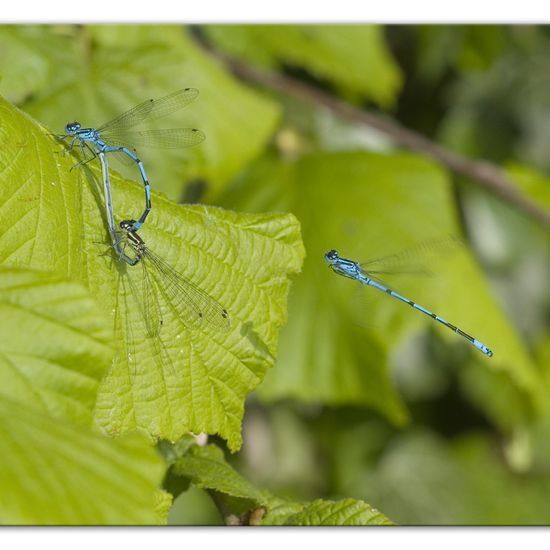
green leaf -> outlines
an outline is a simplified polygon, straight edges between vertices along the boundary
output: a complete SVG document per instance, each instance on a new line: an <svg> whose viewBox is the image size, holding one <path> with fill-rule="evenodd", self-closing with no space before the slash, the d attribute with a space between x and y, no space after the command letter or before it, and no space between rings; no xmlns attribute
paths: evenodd
<svg viewBox="0 0 550 550"><path fill-rule="evenodd" d="M168 516L173 503L173 498L171 494L163 490L157 490L154 495L154 505L157 518L156 524L161 525L166 525Z"/></svg>
<svg viewBox="0 0 550 550"><path fill-rule="evenodd" d="M154 499L165 468L162 460L149 445L145 438L134 435L118 440L112 440L86 429L30 409L10 399L0 396L0 438L2 442L2 452L0 458L0 517L3 524L74 525L153 524L159 522Z"/></svg>
<svg viewBox="0 0 550 550"><path fill-rule="evenodd" d="M278 511L276 523L272 523L268 514L261 524L268 525L309 526L341 526L394 525L394 523L377 510L366 503L356 499L345 499L338 501L330 501L318 499L310 503L303 505L299 512L291 512L286 517Z"/></svg>
<svg viewBox="0 0 550 550"><path fill-rule="evenodd" d="M241 56L247 60L264 65L275 66L283 64L304 68L320 79L327 79L345 96L358 102L364 99L370 99L384 107L390 107L394 105L402 83L401 73L385 43L382 27L373 25L209 25L204 27L208 37L231 54Z"/></svg>
<svg viewBox="0 0 550 550"><path fill-rule="evenodd" d="M194 486L219 492L230 497L252 501L248 510L262 506L267 510L267 514L260 522L264 525L388 525L393 523L379 512L364 502L351 499L336 501L317 500L310 503L301 503L293 502L271 495L266 491L260 491L237 472L225 460L222 450L216 446L211 444L205 447L193 446L186 455L181 457L173 466L173 472L177 475L190 478Z"/></svg>
<svg viewBox="0 0 550 550"><path fill-rule="evenodd" d="M249 499L261 504L267 503L267 499L260 491L238 473L225 461L223 452L219 447L212 445L201 447L194 445L190 449L188 454L180 458L173 466L175 474L191 478L194 485L199 488L215 490L237 498Z"/></svg>
<svg viewBox="0 0 550 550"><path fill-rule="evenodd" d="M153 189L165 192L173 199L180 199L187 182L201 179L212 197L253 158L260 152L274 129L279 113L277 105L239 84L195 45L182 27L165 25L129 26L85 26L72 29L73 34L60 38L50 26L35 31L40 36L20 54L28 56L27 49L40 56L45 64L64 68L57 78L22 106L55 133L61 133L66 123L76 119L86 126L97 127L137 104L149 98L159 98L180 88L193 87L200 90L199 98L189 107L166 118L147 124L148 128L199 127L207 136L203 144L183 151L145 149L140 151ZM0 33L0 52L16 38L26 39L33 27L23 31L18 27L7 33ZM0 72L10 70L12 79L24 80L29 77L24 65L12 65L7 58L0 66ZM135 181L141 181L137 167L133 166L124 172ZM29 84L27 93L34 91Z"/></svg>
<svg viewBox="0 0 550 550"><path fill-rule="evenodd" d="M323 253L336 247L344 257L362 261L406 250L419 244L459 234L453 194L445 174L430 162L409 154L354 153L309 155L290 165L266 159L226 197L224 204L249 211L270 211L274 206L292 211L300 220L308 254L302 275L292 290L289 303L290 321L281 336L277 370L270 372L259 393L268 400L290 397L310 402L362 404L373 407L395 422L403 422L406 414L388 376L388 360L401 344L422 330L429 330L447 341L449 353L468 353L478 369L504 372L532 408L540 400L538 374L524 346L492 295L481 271L465 246L443 256L432 268L435 278L403 276L386 280L390 287L453 323L485 343L494 351L494 358L488 359L460 337L426 316L389 297L331 273L323 260ZM262 193L254 193L258 173L264 175Z"/></svg>
<svg viewBox="0 0 550 550"><path fill-rule="evenodd" d="M85 232L82 220L81 186L86 182L77 171L70 171L73 162L58 155L60 149L33 120L0 98L0 115L3 122L1 131L3 146L0 152L0 171L3 181L0 191L0 215L3 221L0 231L0 258L2 264L58 273L69 278L84 279L85 273L81 245Z"/></svg>
<svg viewBox="0 0 550 550"><path fill-rule="evenodd" d="M87 286L105 313L112 319L118 350L112 366L100 386L95 412L95 422L112 435L143 428L153 437L175 441L188 431L220 434L234 451L241 443L240 427L246 395L260 383L275 356L279 328L285 323L289 276L299 270L304 253L298 223L293 216L282 214L257 215L241 214L205 206L179 206L153 193L153 210L140 234L154 252L190 282L212 296L230 312L231 329L224 333L209 327L194 331L174 310L173 301L163 293L163 282L155 272L151 274L163 321L159 337L151 337L142 315L144 272L140 265L131 267L116 261L111 252L102 214L104 210L98 166L91 163L81 170L71 170L75 159L57 154L60 146L31 120L3 101L0 105L5 145L0 152L0 166L5 184L0 188L0 214L4 222L0 231L0 261L8 265L47 270L79 281ZM142 186L111 176L117 221L138 215L144 200Z"/></svg>
<svg viewBox="0 0 550 550"><path fill-rule="evenodd" d="M91 425L93 410L100 381L113 357L112 339L106 318L83 286L46 273L6 268L0 268L0 364L1 394L51 416Z"/></svg>

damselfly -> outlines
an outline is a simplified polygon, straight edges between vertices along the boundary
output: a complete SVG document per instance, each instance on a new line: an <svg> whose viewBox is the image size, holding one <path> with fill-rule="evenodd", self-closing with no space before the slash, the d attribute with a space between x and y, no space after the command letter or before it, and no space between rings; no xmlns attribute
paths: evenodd
<svg viewBox="0 0 550 550"><path fill-rule="evenodd" d="M83 164L92 160L100 153L120 153L126 156L138 166L145 190L145 208L139 220L134 222L133 230L138 230L143 224L151 208L150 186L143 164L136 154L135 146L141 146L168 148L181 148L193 146L203 141L206 137L200 130L193 128L185 128L163 129L143 131L128 131L146 119L153 119L163 117L184 107L193 101L199 93L195 88L184 88L157 100L149 99L127 111L109 122L97 128L83 128L79 122L68 123L65 127L65 134L57 137L63 140L70 139L69 152L77 143L84 157L77 165ZM86 150L90 152L92 156L88 158Z"/></svg>
<svg viewBox="0 0 550 550"><path fill-rule="evenodd" d="M463 337L479 350L490 358L494 354L490 349L481 342L463 331L459 328L421 306L390 289L381 282L376 280L373 275L364 269L364 265L348 259L342 258L336 250L331 250L325 254L325 260L335 273L355 280L361 283L375 288L407 304L417 310L427 315L453 331Z"/></svg>

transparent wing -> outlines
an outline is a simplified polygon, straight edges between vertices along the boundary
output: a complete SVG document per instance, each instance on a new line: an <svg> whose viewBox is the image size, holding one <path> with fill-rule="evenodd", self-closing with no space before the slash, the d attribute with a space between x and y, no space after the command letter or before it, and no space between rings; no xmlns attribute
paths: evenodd
<svg viewBox="0 0 550 550"><path fill-rule="evenodd" d="M107 153L107 154L111 155L113 159L122 164L126 166L132 166L136 164L134 160L126 154L123 152L111 152ZM137 152L134 148L133 152L137 154ZM129 146L128 149L132 150Z"/></svg>
<svg viewBox="0 0 550 550"><path fill-rule="evenodd" d="M456 252L463 244L459 238L454 236L447 236L447 237L425 241L415 246L395 254L372 259L359 265L367 276L379 275L396 275L407 274L430 275L432 274L430 267L447 255Z"/></svg>
<svg viewBox="0 0 550 550"><path fill-rule="evenodd" d="M151 333L150 326L150 321L146 314L147 309L145 296L141 295L136 284L132 281L132 277L128 274L123 274L120 278L125 289L126 297L124 302L126 310L122 313L125 317L126 345L128 365L132 376L136 376L138 355L137 350L137 340L131 324L129 312L132 307L138 307L143 326L139 331L149 347L151 355L156 365L164 376L168 368L175 375L175 369L169 354L166 349L158 331L154 334ZM131 300L129 300L127 289L130 289Z"/></svg>
<svg viewBox="0 0 550 550"><path fill-rule="evenodd" d="M143 146L155 148L182 148L194 146L205 140L205 134L201 131L194 128L176 128L172 129L160 129L141 131L127 132L120 129L102 132L102 138L108 145L116 147L123 146L131 150L136 146Z"/></svg>
<svg viewBox="0 0 550 550"><path fill-rule="evenodd" d="M155 337L159 335L163 323L161 311L159 302L157 292L145 262L143 260L139 262L142 266L143 277L142 281L143 297L143 315L147 331L147 335L150 337Z"/></svg>
<svg viewBox="0 0 550 550"><path fill-rule="evenodd" d="M124 361L128 364L129 371L132 377L136 375L137 364L136 339L134 328L131 322L129 313L132 307L136 304L142 314L141 299L133 281L127 276L121 275L118 280L119 284L124 290L124 298L119 301L119 310L117 313L123 317L124 325L124 337L123 346L125 353ZM132 300L135 304L131 304Z"/></svg>
<svg viewBox="0 0 550 550"><path fill-rule="evenodd" d="M228 312L213 298L178 273L162 259L148 249L145 253L145 258L153 267L161 279L159 285L185 324L192 327L199 327L207 325L217 330L226 331L230 329L230 320Z"/></svg>
<svg viewBox="0 0 550 550"><path fill-rule="evenodd" d="M149 99L136 106L97 128L99 132L118 129L128 129L138 124L147 118L152 119L163 117L184 107L193 101L198 96L199 90L192 88L186 88L177 91L157 100Z"/></svg>

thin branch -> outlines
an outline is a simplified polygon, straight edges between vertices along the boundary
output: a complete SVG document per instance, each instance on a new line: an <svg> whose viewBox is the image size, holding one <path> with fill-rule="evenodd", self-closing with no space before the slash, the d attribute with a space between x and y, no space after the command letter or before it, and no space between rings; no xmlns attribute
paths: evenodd
<svg viewBox="0 0 550 550"><path fill-rule="evenodd" d="M206 491L209 495L214 503L217 509L225 524L228 524L228 518L231 518L232 516L231 510L227 507L220 493L214 490L210 489L206 489Z"/></svg>
<svg viewBox="0 0 550 550"><path fill-rule="evenodd" d="M263 506L261 506L239 515L232 513L226 504L222 495L218 492L212 489L206 489L206 491L212 499L225 524L229 526L238 526L259 525L264 516L265 516L266 510Z"/></svg>
<svg viewBox="0 0 550 550"><path fill-rule="evenodd" d="M270 72L257 68L210 47L201 42L202 46L223 63L237 76L245 80L296 98L306 102L323 106L341 118L355 123L359 122L377 130L388 136L397 144L405 148L429 157L454 172L470 178L486 189L526 214L550 230L550 213L528 198L520 194L512 182L500 167L487 161L469 159L446 149L418 133L410 130L385 117L365 111L340 100L329 94L297 79L280 73Z"/></svg>

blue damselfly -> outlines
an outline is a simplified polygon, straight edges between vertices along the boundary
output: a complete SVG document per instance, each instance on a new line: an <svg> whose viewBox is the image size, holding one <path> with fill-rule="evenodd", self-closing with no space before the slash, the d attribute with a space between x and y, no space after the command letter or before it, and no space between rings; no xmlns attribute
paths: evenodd
<svg viewBox="0 0 550 550"><path fill-rule="evenodd" d="M174 92L157 100L149 99L130 109L109 122L96 128L83 128L79 122L72 122L65 125L65 134L57 137L62 140L70 139L69 151L78 144L84 158L76 166L93 160L99 153L121 153L137 164L143 183L145 191L145 208L138 221L134 222L133 230L138 230L144 223L151 208L150 185L143 164L136 154L135 146L141 146L167 148L181 148L193 146L203 141L206 137L200 130L193 128L160 129L141 131L128 131L146 119L156 119L172 113L186 106L196 98L199 92L193 88L186 88ZM89 159L86 150L92 155Z"/></svg>
<svg viewBox="0 0 550 550"><path fill-rule="evenodd" d="M483 353L492 358L493 352L481 342L463 331L459 328L414 302L392 290L383 283L377 280L372 273L365 269L366 265L341 257L336 250L331 250L325 254L325 260L335 273L355 280L363 284L377 289L405 303L415 309L427 315L461 336Z"/></svg>

